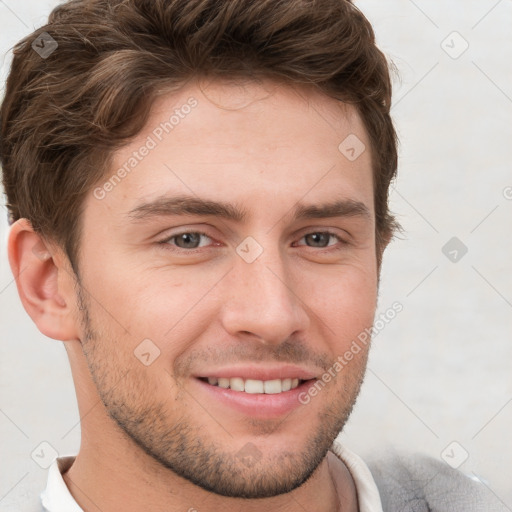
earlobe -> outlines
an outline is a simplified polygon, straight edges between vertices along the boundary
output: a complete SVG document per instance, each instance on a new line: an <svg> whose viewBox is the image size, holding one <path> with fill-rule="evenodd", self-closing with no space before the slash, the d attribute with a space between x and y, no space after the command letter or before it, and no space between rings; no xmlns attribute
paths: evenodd
<svg viewBox="0 0 512 512"><path fill-rule="evenodd" d="M62 341L78 339L78 333L73 313L75 303L72 273L65 266L65 261L49 248L40 236L33 229L29 220L24 218L15 222L10 229L8 243L8 256L12 272L15 278L19 296L25 309L40 331L45 335L51 338Z"/></svg>

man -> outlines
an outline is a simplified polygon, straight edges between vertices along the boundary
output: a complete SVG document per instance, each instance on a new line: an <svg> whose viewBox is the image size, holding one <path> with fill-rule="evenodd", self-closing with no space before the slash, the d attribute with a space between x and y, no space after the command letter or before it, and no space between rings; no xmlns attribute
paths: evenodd
<svg viewBox="0 0 512 512"><path fill-rule="evenodd" d="M1 111L3 181L13 224L9 236L9 259L23 305L41 332L65 344L73 373L81 419L82 443L77 457L61 457L52 465L41 503L47 511L276 511L499 510L480 486L439 462L427 459L381 461L370 467L335 440L350 415L363 380L376 304L382 255L397 226L387 207L388 187L396 172L396 137L389 113L391 90L386 60L375 44L372 27L349 1L150 0L73 0L54 10L47 24L17 45Z"/></svg>

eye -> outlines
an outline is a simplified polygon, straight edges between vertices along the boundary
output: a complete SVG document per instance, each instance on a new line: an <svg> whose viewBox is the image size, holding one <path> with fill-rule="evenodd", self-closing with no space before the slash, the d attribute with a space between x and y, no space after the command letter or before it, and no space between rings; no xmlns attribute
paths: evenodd
<svg viewBox="0 0 512 512"><path fill-rule="evenodd" d="M337 244L329 244L329 239L334 238L339 242L346 245L346 243L340 236L335 233L328 231L322 232L312 232L305 235L299 240L306 240L312 242L314 248L322 248L329 247Z"/></svg>
<svg viewBox="0 0 512 512"><path fill-rule="evenodd" d="M159 243L164 244L168 244L176 247L179 249L196 249L200 247L204 247L205 244L201 245L201 236L211 240L209 236L202 232L182 232L184 233L179 233L160 241Z"/></svg>
<svg viewBox="0 0 512 512"><path fill-rule="evenodd" d="M203 232L195 231L197 232L189 231L175 234L160 241L158 243L163 245L166 249L191 252L197 249L211 245L207 243L213 239ZM348 243L337 234L329 231L318 231L306 234L299 240L305 240L308 247L321 249L336 246L336 243L329 243L332 238L344 245ZM207 241L201 244L202 239ZM300 246L305 244L296 244Z"/></svg>

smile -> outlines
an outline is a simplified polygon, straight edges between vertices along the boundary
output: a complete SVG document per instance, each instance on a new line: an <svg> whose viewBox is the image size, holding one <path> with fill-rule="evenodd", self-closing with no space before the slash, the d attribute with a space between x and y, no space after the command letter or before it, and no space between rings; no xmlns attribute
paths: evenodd
<svg viewBox="0 0 512 512"><path fill-rule="evenodd" d="M296 388L306 380L296 378L292 378L267 380L244 379L239 377L225 378L210 377L206 378L201 378L204 382L208 382L211 385L226 389L230 389L234 391L243 392L251 394L276 394L292 390Z"/></svg>

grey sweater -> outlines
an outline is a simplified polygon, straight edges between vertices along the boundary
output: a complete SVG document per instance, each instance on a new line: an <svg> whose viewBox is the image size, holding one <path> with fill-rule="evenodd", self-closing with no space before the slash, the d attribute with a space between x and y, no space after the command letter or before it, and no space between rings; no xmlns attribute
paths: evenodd
<svg viewBox="0 0 512 512"><path fill-rule="evenodd" d="M381 459L366 462L374 478L380 493L384 512L511 512L510 508L488 487L483 483L473 480L459 471L453 469L442 461L423 455L399 455L395 454Z"/></svg>

